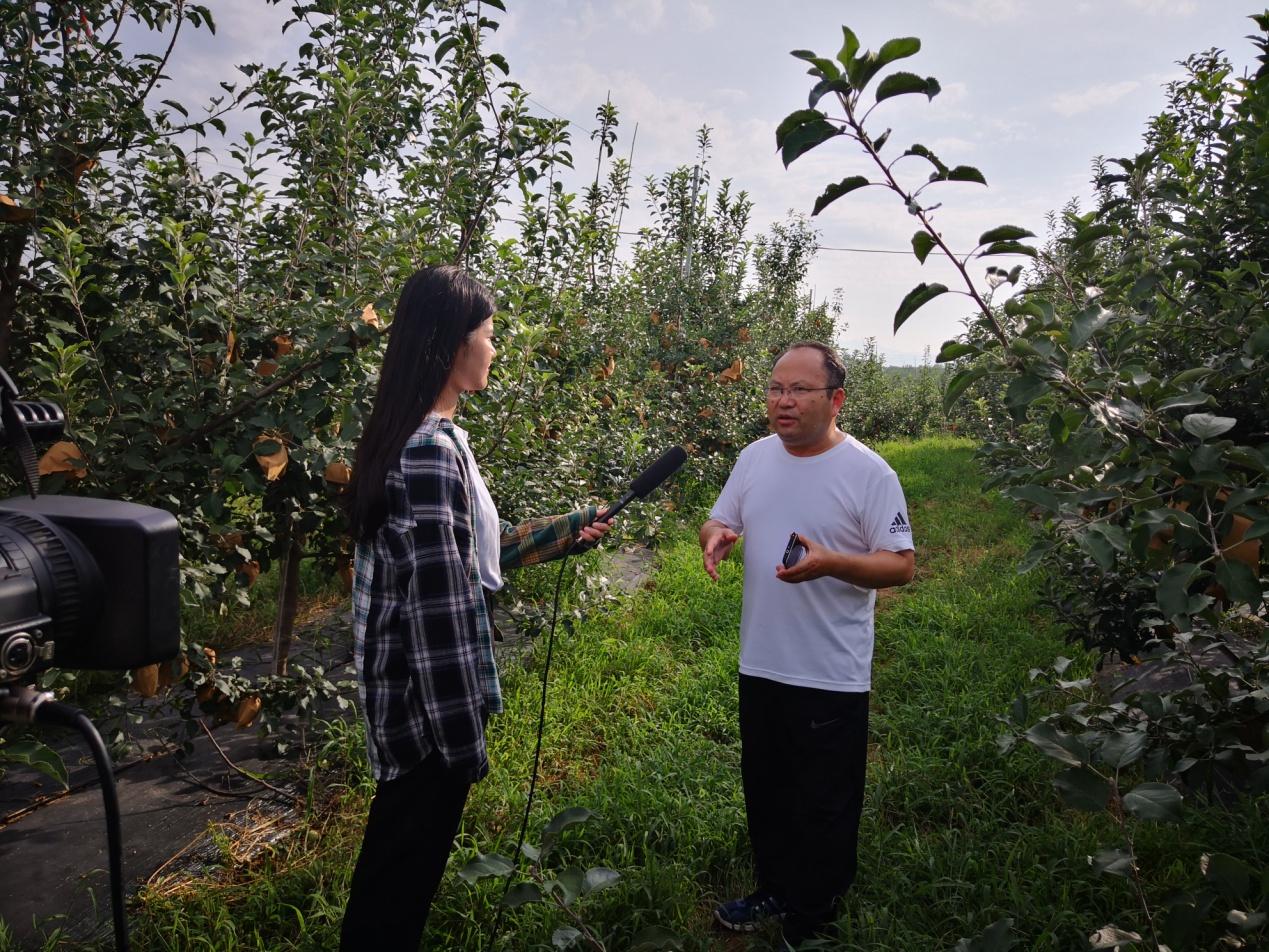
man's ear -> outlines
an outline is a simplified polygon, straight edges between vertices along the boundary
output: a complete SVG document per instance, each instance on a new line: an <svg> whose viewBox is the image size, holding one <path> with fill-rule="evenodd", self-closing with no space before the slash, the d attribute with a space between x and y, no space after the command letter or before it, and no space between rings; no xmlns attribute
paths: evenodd
<svg viewBox="0 0 1269 952"><path fill-rule="evenodd" d="M834 417L838 414L844 405L845 395L843 388L839 388L834 391L832 398L833 403Z"/></svg>

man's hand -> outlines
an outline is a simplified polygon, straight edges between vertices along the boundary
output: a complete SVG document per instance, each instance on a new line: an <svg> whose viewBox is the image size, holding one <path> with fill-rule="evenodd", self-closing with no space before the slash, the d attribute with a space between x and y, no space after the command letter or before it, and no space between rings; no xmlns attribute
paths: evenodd
<svg viewBox="0 0 1269 952"><path fill-rule="evenodd" d="M806 550L805 554L792 568L786 568L782 565L777 565L776 572L777 578L785 582L796 583L833 575L833 552L820 544L799 533L798 541Z"/></svg>
<svg viewBox="0 0 1269 952"><path fill-rule="evenodd" d="M700 538L703 554L703 564L705 570L714 581L719 581L718 565L727 558L739 538L738 534L723 524L715 520L708 520L702 528Z"/></svg>
<svg viewBox="0 0 1269 952"><path fill-rule="evenodd" d="M799 533L798 540L806 549L806 554L793 568L776 567L776 578L789 583L798 583L829 576L864 588L881 589L907 584L912 579L915 566L913 550L899 552L880 550L865 554L850 554L838 552L820 544Z"/></svg>

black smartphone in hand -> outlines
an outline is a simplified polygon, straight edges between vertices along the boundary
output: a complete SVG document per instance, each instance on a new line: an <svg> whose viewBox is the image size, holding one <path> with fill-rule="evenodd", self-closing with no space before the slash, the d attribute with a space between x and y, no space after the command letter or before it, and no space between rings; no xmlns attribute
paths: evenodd
<svg viewBox="0 0 1269 952"><path fill-rule="evenodd" d="M785 568L791 568L799 562L806 554L806 548L801 543L798 538L798 534L795 532L790 535L789 541L783 554L782 563Z"/></svg>

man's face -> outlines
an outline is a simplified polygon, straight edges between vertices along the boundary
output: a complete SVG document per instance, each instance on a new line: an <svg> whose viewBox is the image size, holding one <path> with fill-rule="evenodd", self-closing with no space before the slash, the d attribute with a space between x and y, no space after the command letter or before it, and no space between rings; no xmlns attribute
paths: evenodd
<svg viewBox="0 0 1269 952"><path fill-rule="evenodd" d="M826 439L844 399L841 389L828 390L823 356L819 351L809 348L796 348L780 358L773 369L770 381L771 388L783 388L783 395L773 395L768 390L767 413L770 428L788 448L811 448ZM793 396L797 387L807 391L800 396Z"/></svg>

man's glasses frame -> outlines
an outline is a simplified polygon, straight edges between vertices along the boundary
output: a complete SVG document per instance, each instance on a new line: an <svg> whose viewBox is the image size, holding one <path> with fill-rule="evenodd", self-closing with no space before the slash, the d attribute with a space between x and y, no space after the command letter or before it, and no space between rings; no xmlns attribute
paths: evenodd
<svg viewBox="0 0 1269 952"><path fill-rule="evenodd" d="M800 401L813 392L826 391L834 391L841 388L835 386L815 387L794 386L786 388L776 384L770 384L765 390L768 400L782 400L786 394L790 396L796 401Z"/></svg>

